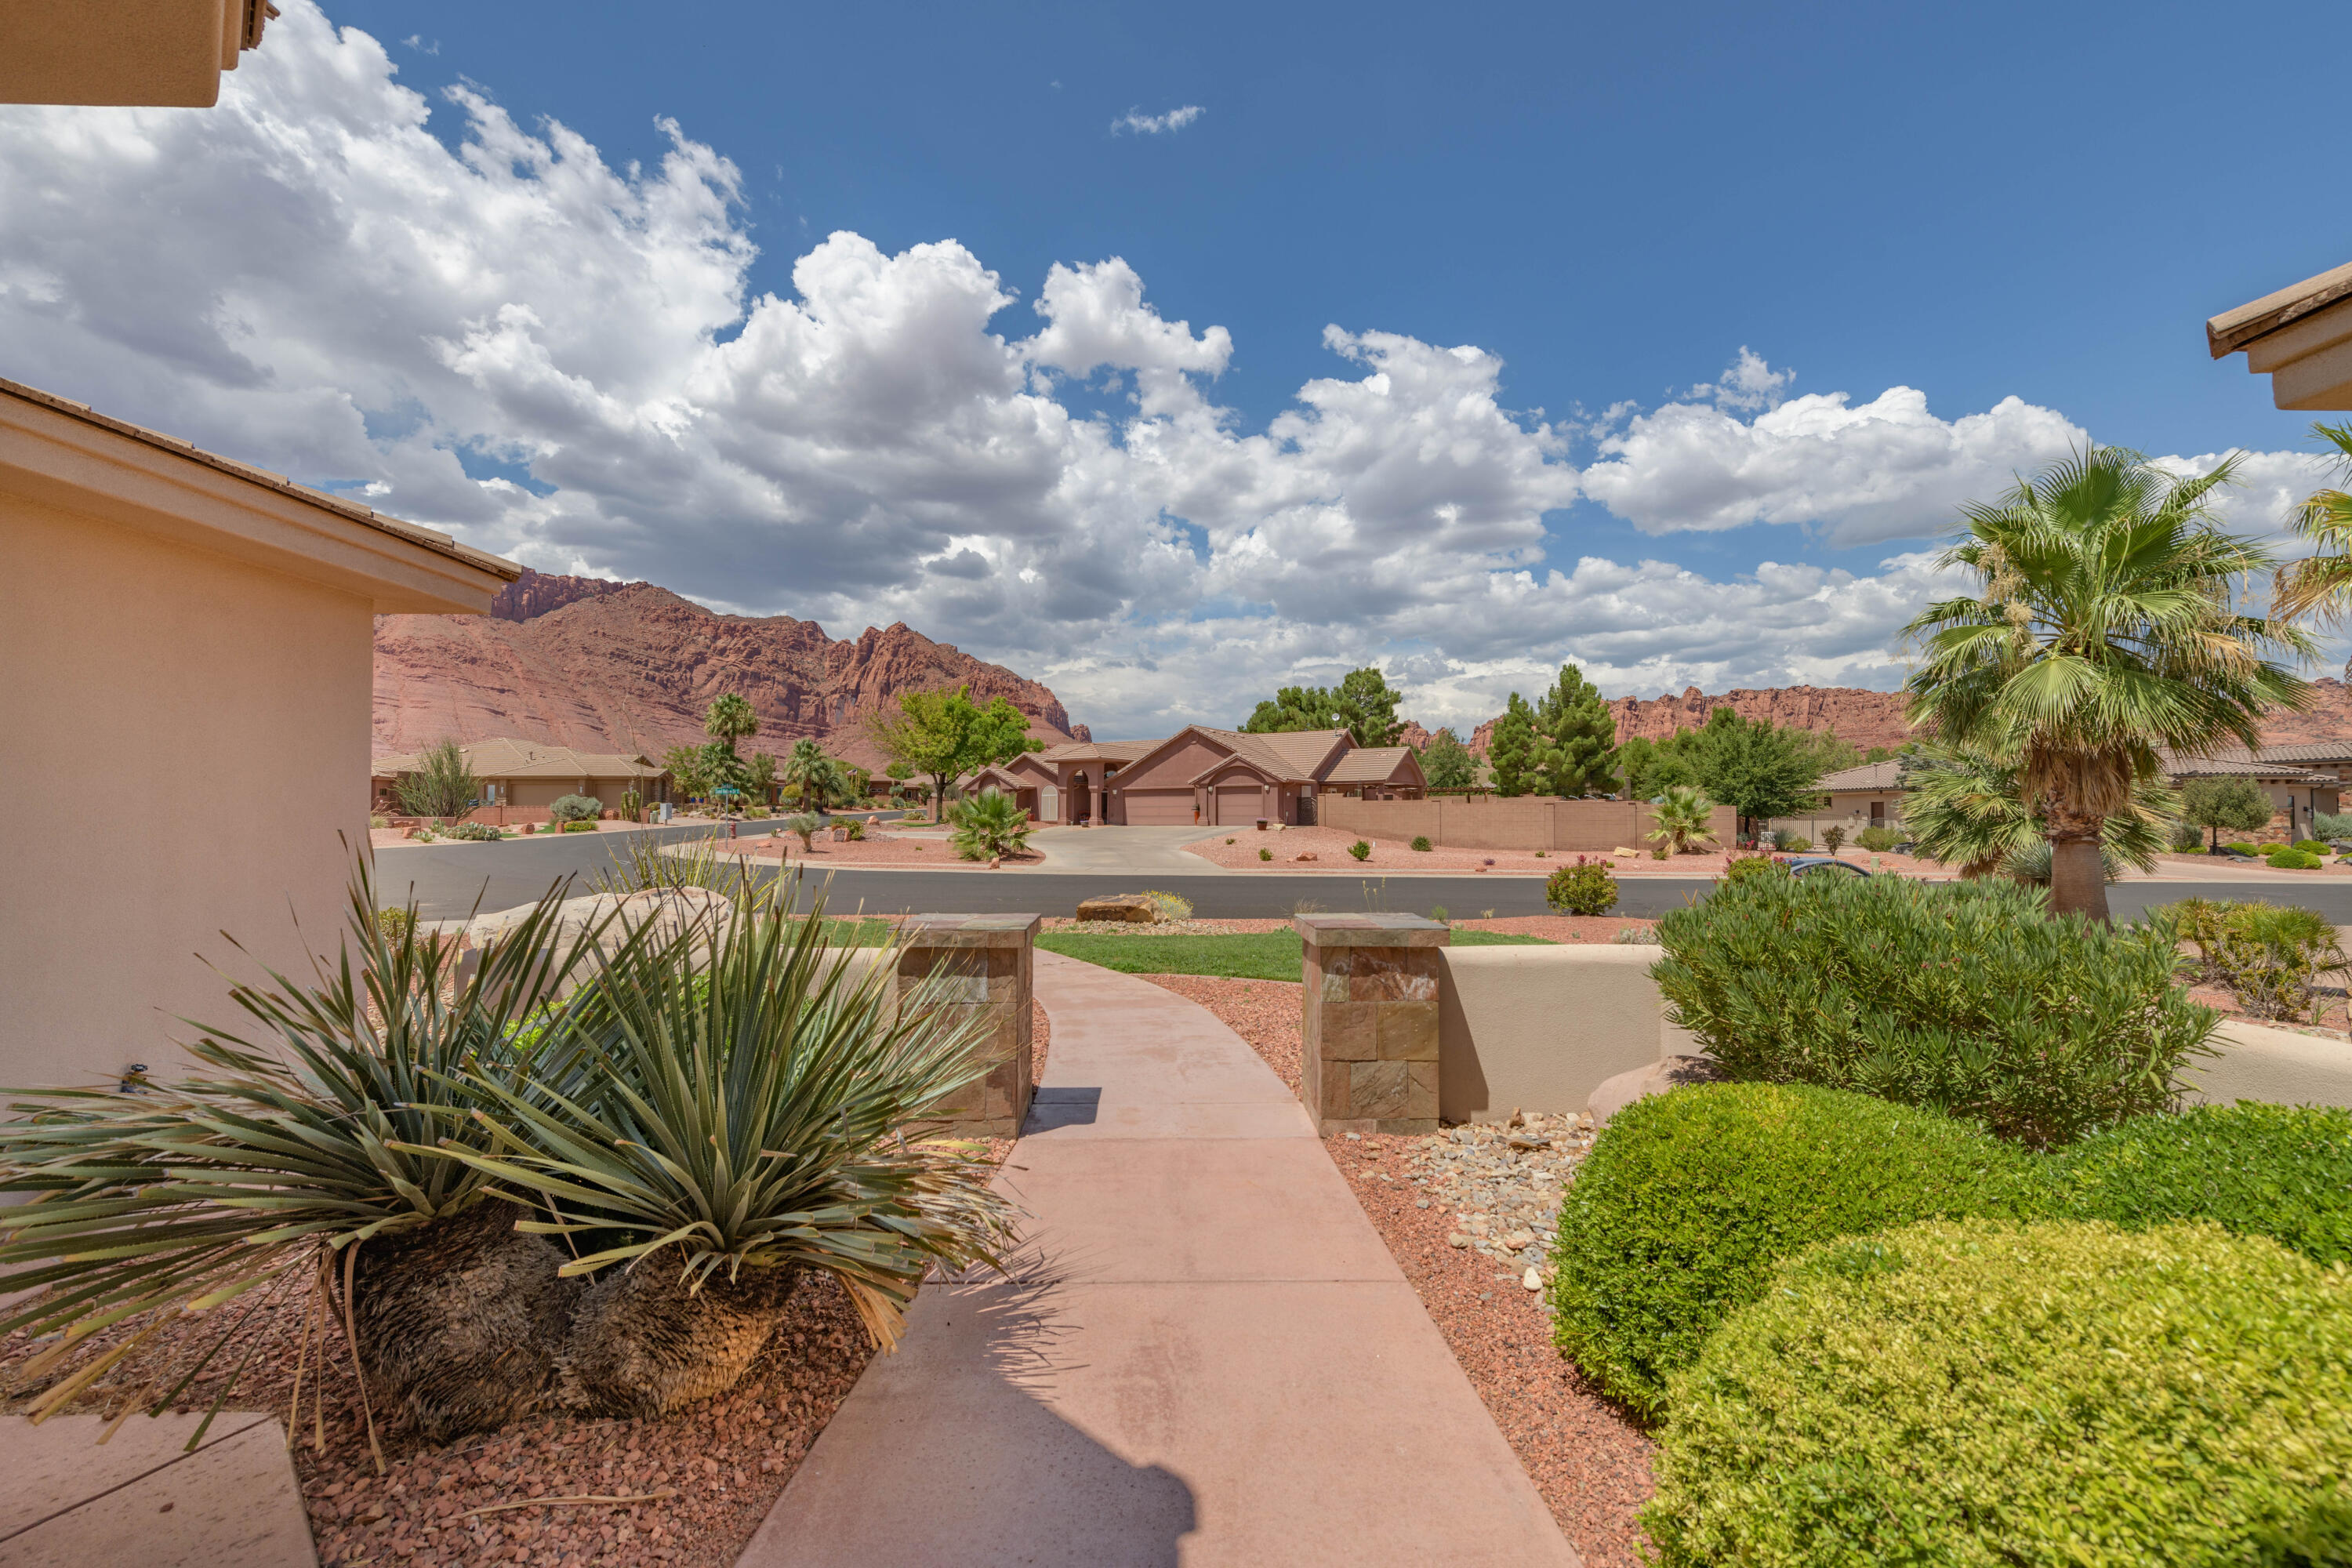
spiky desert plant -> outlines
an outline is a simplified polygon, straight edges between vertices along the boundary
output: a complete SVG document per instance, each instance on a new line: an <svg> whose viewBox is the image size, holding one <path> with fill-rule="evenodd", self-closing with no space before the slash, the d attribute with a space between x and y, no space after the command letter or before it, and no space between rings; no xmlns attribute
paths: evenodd
<svg viewBox="0 0 2352 1568"><path fill-rule="evenodd" d="M193 1075L124 1095L108 1089L13 1090L15 1121L0 1124L0 1193L29 1200L0 1210L0 1266L22 1297L0 1319L0 1331L62 1336L42 1362L60 1365L94 1332L142 1319L135 1334L53 1385L48 1398L68 1399L173 1314L221 1308L253 1290L341 1279L341 1318L376 1394L405 1405L422 1431L436 1439L526 1414L551 1385L554 1353L568 1310L561 1253L542 1237L514 1233L520 1211L494 1196L484 1174L420 1142L488 1149L489 1133L471 1118L488 1085L523 1095L574 1081L581 1068L562 993L610 930L605 921L563 931L561 884L467 962L414 918L382 919L363 854L352 880L348 927L340 961L320 961L307 984L266 969L266 983L233 984L228 996L247 1016L242 1027L199 1026Z"/></svg>
<svg viewBox="0 0 2352 1568"><path fill-rule="evenodd" d="M733 857L720 855L716 837L705 837L682 846L667 847L649 833L621 836L607 868L598 873L594 885L596 891L619 895L658 889L701 889L735 898L752 895L763 885L753 882L747 865Z"/></svg>
<svg viewBox="0 0 2352 1568"><path fill-rule="evenodd" d="M404 811L413 816L433 818L454 818L464 816L481 796L481 782L472 772L463 751L455 741L444 741L420 754L418 770L395 778L394 790Z"/></svg>
<svg viewBox="0 0 2352 1568"><path fill-rule="evenodd" d="M1013 797L994 790L990 790L958 803L950 809L952 846L958 857L975 861L1013 854L1025 849L1031 828L1026 809Z"/></svg>
<svg viewBox="0 0 2352 1568"><path fill-rule="evenodd" d="M1681 785L1668 788L1650 808L1654 826L1645 837L1650 842L1664 844L1674 854L1690 852L1695 847L1715 842L1711 818L1715 804L1697 786Z"/></svg>
<svg viewBox="0 0 2352 1568"><path fill-rule="evenodd" d="M954 1024L926 985L894 998L895 944L851 952L829 945L822 900L804 917L739 906L731 921L691 942L636 948L599 967L591 1088L480 1077L472 1085L492 1107L482 1119L496 1146L451 1142L446 1151L518 1204L542 1202L561 1216L521 1228L604 1242L562 1272L595 1276L570 1327L565 1353L578 1405L615 1414L655 1415L730 1387L767 1341L797 1275L814 1269L839 1279L877 1344L895 1343L906 1305L928 1268L993 1263L1011 1234L1011 1208L987 1187L992 1169L969 1142L909 1140L928 1108L982 1072L972 1026Z"/></svg>
<svg viewBox="0 0 2352 1568"><path fill-rule="evenodd" d="M814 814L803 812L784 818L781 824L783 828L794 834L801 839L804 852L813 848L814 835L823 826L822 820Z"/></svg>
<svg viewBox="0 0 2352 1568"><path fill-rule="evenodd" d="M2025 805L2020 767L1957 746L1927 742L1906 759L1901 777L1906 795L1905 826L1921 855L1959 868L1962 877L1975 878L1999 871L2032 885L2050 886L2053 865L2044 821ZM2137 781L2124 805L2101 822L2102 878L2111 883L2126 865L2145 872L2154 869L2179 809L2179 797L2160 776Z"/></svg>

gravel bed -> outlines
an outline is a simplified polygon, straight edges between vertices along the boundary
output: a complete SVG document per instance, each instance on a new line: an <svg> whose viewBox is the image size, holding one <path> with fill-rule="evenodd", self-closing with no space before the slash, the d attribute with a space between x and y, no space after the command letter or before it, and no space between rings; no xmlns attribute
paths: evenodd
<svg viewBox="0 0 2352 1568"><path fill-rule="evenodd" d="M1648 1547L1634 1515L1652 1493L1651 1442L1623 1411L1598 1393L1554 1347L1544 1292L1525 1285L1531 1255L1540 1286L1551 1267L1544 1256L1561 1191L1593 1137L1583 1118L1543 1118L1511 1127L1490 1125L1451 1129L1432 1137L1349 1135L1325 1141L1329 1152L1570 1542L1591 1568L1636 1568ZM1298 985L1287 983L1171 975L1139 976L1203 1005L1245 1040L1296 1089L1301 1042Z"/></svg>

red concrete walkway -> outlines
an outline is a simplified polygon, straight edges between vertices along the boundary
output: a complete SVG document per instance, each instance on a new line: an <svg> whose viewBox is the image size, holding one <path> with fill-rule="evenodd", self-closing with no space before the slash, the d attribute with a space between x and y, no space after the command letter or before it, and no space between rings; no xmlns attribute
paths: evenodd
<svg viewBox="0 0 2352 1568"><path fill-rule="evenodd" d="M1012 1277L927 1287L915 1305L902 1350L872 1363L740 1560L755 1568L869 1568L873 1563L1110 1565L1577 1564L1578 1559L1318 1142L1297 1100L1240 1038L1202 1008L1145 982L1040 952L1036 989L1052 1019L1053 1048L1032 1121L1001 1178L1032 1213L1031 1246Z"/></svg>

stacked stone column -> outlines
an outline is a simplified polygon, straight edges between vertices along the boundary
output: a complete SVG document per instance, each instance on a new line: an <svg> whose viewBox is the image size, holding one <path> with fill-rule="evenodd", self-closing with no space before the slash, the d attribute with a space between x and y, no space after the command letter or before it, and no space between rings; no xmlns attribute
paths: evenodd
<svg viewBox="0 0 2352 1568"><path fill-rule="evenodd" d="M1440 950L1447 944L1451 931L1440 923L1407 914L1296 916L1303 944L1303 1036L1301 1099L1324 1137L1345 1133L1428 1133L1438 1130Z"/></svg>
<svg viewBox="0 0 2352 1568"><path fill-rule="evenodd" d="M1034 1089L1032 1013L1034 939L1043 921L1036 914L921 914L906 920L897 959L896 988L903 1002L924 997L927 1009L958 1024L977 1023L980 1035L971 1050L987 1067L985 1072L929 1108L928 1114L971 1136L1015 1137L1026 1116Z"/></svg>

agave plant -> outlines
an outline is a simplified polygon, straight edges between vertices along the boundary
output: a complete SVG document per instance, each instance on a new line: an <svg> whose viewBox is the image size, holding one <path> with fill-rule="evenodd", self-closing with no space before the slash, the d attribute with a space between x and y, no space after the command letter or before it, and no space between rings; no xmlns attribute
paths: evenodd
<svg viewBox="0 0 2352 1568"><path fill-rule="evenodd" d="M1650 810L1656 826L1645 836L1651 841L1664 844L1675 854L1689 852L1696 846L1713 843L1712 816L1714 804L1697 786L1681 785L1668 788Z"/></svg>
<svg viewBox="0 0 2352 1568"><path fill-rule="evenodd" d="M495 1424L530 1410L552 1384L553 1352L570 1308L558 1248L513 1228L521 1215L480 1172L426 1144L488 1148L489 1131L470 1117L489 1085L529 1095L576 1081L583 1064L567 1019L593 999L559 1000L609 923L593 921L566 935L558 912L562 884L466 963L415 920L381 918L363 855L351 886L349 928L339 963L320 963L309 985L266 969L267 982L229 990L249 1021L240 1030L205 1026L188 1047L195 1075L128 1095L99 1089L19 1090L0 1132L0 1193L30 1200L0 1211L0 1261L13 1289L34 1290L0 1318L0 1330L61 1336L30 1373L62 1365L93 1332L142 1319L140 1331L53 1385L46 1398L62 1405L178 1312L215 1310L259 1288L341 1278L342 1319L371 1384L406 1407L428 1437Z"/></svg>
<svg viewBox="0 0 2352 1568"><path fill-rule="evenodd" d="M992 858L1025 850L1031 828L1027 811L1013 798L992 788L950 807L952 847L960 858L972 860Z"/></svg>
<svg viewBox="0 0 2352 1568"><path fill-rule="evenodd" d="M558 1217L519 1226L581 1248L561 1274L595 1277L572 1318L564 1348L570 1403L612 1414L657 1415L731 1386L766 1342L798 1274L814 1269L839 1279L878 1345L895 1344L907 1303L928 1267L993 1263L1011 1233L1011 1208L986 1186L992 1169L971 1143L908 1139L927 1107L983 1071L970 1028L952 1025L922 989L893 999L894 946L863 965L829 944L822 905L804 916L747 909L704 941L636 946L599 965L587 1083L476 1074L468 1081L488 1107L478 1121L490 1138L407 1147L419 1159L442 1150L519 1206L542 1203Z"/></svg>

